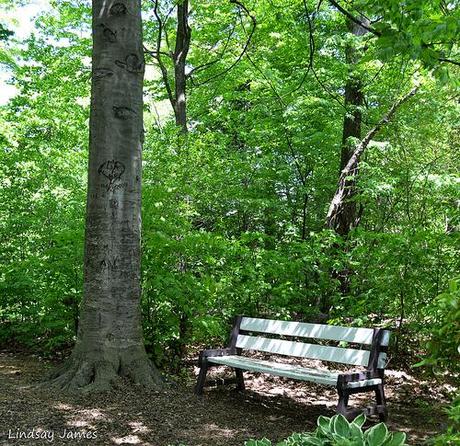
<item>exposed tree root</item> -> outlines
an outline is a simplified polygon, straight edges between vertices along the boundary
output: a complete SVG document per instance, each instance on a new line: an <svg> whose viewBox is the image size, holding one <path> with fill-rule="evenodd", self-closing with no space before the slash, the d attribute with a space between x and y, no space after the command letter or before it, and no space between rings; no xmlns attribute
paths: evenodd
<svg viewBox="0 0 460 446"><path fill-rule="evenodd" d="M81 391L89 393L107 391L114 387L123 378L129 379L133 384L149 388L159 387L163 385L163 379L157 370L145 354L135 355L129 354L110 355L110 359L105 359L95 358L94 355L82 355L74 354L62 365L51 372L45 381L41 383L41 387L50 387L69 392Z"/></svg>

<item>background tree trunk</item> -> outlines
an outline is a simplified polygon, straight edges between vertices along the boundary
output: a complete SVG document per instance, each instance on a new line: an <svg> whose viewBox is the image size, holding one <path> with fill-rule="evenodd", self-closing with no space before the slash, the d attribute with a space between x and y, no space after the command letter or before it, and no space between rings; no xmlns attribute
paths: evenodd
<svg viewBox="0 0 460 446"><path fill-rule="evenodd" d="M187 108L186 97L187 83L186 66L187 56L190 48L191 34L191 29L189 25L189 0L178 0L176 7L176 14L177 20L174 52L170 51L165 55L171 58L174 69L174 85L170 78L167 65L164 62L162 56L166 54L161 51L164 36L169 50L168 30L166 24L170 14L163 18L161 15L160 0L154 0L154 6L153 11L158 27L156 49L153 51L146 49L146 52L154 58L160 69L170 103L174 112L176 125L180 128L180 132L185 135L188 131L187 126Z"/></svg>
<svg viewBox="0 0 460 446"><path fill-rule="evenodd" d="M147 357L144 347L141 325L140 302L141 160L143 134L143 81L144 65L142 41L141 2L137 0L132 2L93 0L93 49L87 208L85 241L84 296L80 311L80 320L76 345L70 358L54 375L54 383L63 388L75 389L85 387L97 390L107 389L118 376L127 376L135 383L148 386L161 383L160 376Z"/></svg>
<svg viewBox="0 0 460 446"><path fill-rule="evenodd" d="M344 97L345 101L346 113L344 117L343 128L340 167L340 173L345 168L354 150L354 143L350 138L361 139L361 133L362 115L361 108L364 102L364 96L360 79L355 72L355 66L359 59L359 55L355 46L352 44L346 48L346 61L348 65L350 73L345 88L345 93ZM350 231L357 223L357 218L356 203L353 198L356 196L356 184L354 181L350 186L348 197L336 219L332 220L334 224L332 228L339 234L346 237ZM347 27L349 32L356 36L361 36L367 33L366 29L347 18ZM361 20L368 24L366 18L360 17Z"/></svg>
<svg viewBox="0 0 460 446"><path fill-rule="evenodd" d="M174 64L175 78L175 101L173 105L175 115L176 123L181 129L181 133L187 133L186 96L186 75L185 71L186 65L186 61L190 45L191 31L188 23L189 7L189 0L184 0L177 4L177 27L176 42L173 60Z"/></svg>
<svg viewBox="0 0 460 446"><path fill-rule="evenodd" d="M326 226L330 228L335 226L335 221L342 211L344 205L349 198L350 191L355 183L355 177L359 167L359 163L362 155L375 135L379 132L379 130L391 120L399 107L415 95L418 90L419 86L416 86L408 93L394 103L386 114L380 120L366 135L356 147L348 162L341 173L335 193L329 207L326 219Z"/></svg>

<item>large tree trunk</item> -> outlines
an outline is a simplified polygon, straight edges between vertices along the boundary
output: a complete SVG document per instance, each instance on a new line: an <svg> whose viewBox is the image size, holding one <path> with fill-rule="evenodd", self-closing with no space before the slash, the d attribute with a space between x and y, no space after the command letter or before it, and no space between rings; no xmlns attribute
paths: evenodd
<svg viewBox="0 0 460 446"><path fill-rule="evenodd" d="M142 41L141 0L126 2L115 0L93 0L93 49L87 208L85 244L84 293L76 345L67 363L54 373L54 383L62 388L74 389L83 388L98 390L108 389L119 376L126 376L135 383L149 386L161 383L160 376L147 357L144 347L141 325L140 302L141 164L141 156L143 136L143 81L144 65Z"/></svg>

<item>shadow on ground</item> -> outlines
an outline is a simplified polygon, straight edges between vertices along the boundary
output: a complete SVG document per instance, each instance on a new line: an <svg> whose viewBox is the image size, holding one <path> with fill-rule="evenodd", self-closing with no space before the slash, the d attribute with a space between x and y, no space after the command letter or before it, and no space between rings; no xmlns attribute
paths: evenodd
<svg viewBox="0 0 460 446"><path fill-rule="evenodd" d="M333 389L285 380L280 378L258 375L247 375L247 391L240 393L226 387L210 388L202 398L194 397L192 385L169 388L163 391L147 391L122 385L111 393L92 395L70 395L47 389L37 389L34 385L46 372L48 365L36 357L16 355L4 352L0 356L0 445L132 445L243 446L246 439L266 437L277 442L295 432L313 430L319 415L334 415L336 396ZM430 393L430 383L421 383L409 375L390 371L388 381L388 391L390 415L389 425L391 429L407 432L410 445L422 444L425 439L443 430L445 421L441 406L443 402L438 385L436 395ZM361 399L356 403L365 404L365 400ZM26 435L30 438L17 438Z"/></svg>

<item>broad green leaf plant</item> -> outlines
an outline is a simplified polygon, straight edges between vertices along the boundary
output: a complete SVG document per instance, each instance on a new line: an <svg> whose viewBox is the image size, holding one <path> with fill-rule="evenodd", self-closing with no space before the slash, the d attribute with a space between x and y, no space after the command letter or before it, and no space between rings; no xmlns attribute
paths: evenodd
<svg viewBox="0 0 460 446"><path fill-rule="evenodd" d="M406 445L406 437L405 433L397 432L391 433L383 422L371 427L366 430L362 430L366 419L362 413L351 422L347 421L343 415L339 414L330 418L328 417L320 416L317 421L317 429L311 433L296 433L285 440L276 444L276 446L402 446ZM245 446L272 446L272 441L265 439L260 440L250 440L245 442Z"/></svg>

